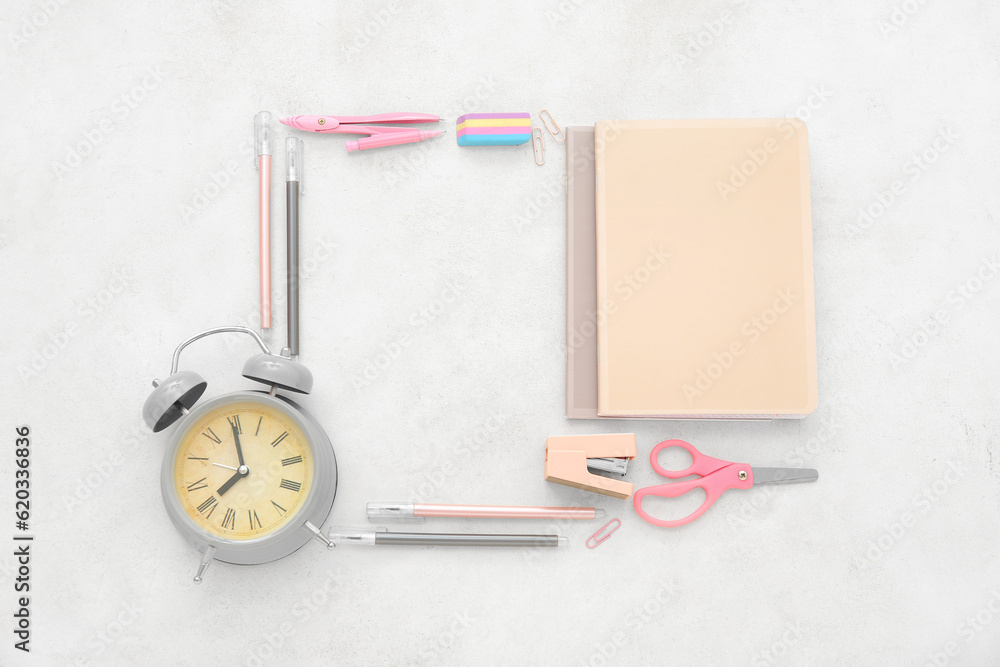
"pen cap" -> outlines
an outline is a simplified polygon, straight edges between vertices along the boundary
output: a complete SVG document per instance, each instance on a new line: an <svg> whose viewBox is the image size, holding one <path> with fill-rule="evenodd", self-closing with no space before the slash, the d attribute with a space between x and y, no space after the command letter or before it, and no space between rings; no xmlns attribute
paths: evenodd
<svg viewBox="0 0 1000 667"><path fill-rule="evenodd" d="M375 522L380 521L391 521L395 520L406 521L423 521L424 517L418 517L414 515L414 503L410 502L369 502L367 505L367 514L369 521Z"/></svg>
<svg viewBox="0 0 1000 667"><path fill-rule="evenodd" d="M267 111L262 111L255 115L254 120L255 152L255 164L259 169L259 155L271 155L271 114Z"/></svg>
<svg viewBox="0 0 1000 667"><path fill-rule="evenodd" d="M354 545L374 545L377 529L355 529L335 527L331 527L328 533L329 540L338 546L347 544Z"/></svg>
<svg viewBox="0 0 1000 667"><path fill-rule="evenodd" d="M286 147L287 181L296 181L301 183L301 179L303 166L303 148L304 142L300 139L293 137L288 137L286 140Z"/></svg>

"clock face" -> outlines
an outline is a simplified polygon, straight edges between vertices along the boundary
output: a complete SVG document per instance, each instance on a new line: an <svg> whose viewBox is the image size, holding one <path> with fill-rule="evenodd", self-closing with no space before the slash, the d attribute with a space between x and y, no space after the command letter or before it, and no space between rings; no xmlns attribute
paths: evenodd
<svg viewBox="0 0 1000 667"><path fill-rule="evenodd" d="M202 416L182 437L174 464L173 478L176 492L182 507L193 522L216 537L232 540L247 540L270 535L288 523L301 509L310 492L314 470L313 451L303 432L289 415L276 407L253 402L237 402L222 405Z"/></svg>

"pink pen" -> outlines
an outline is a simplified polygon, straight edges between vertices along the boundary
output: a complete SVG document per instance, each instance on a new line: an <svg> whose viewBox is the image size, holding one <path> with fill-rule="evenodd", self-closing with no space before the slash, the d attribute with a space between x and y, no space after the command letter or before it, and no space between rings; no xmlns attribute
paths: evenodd
<svg viewBox="0 0 1000 667"><path fill-rule="evenodd" d="M269 329L271 325L270 243L270 206L271 160L270 131L271 115L266 111L261 111L255 117L255 147L256 163L259 173L259 226L260 274L261 329Z"/></svg>
<svg viewBox="0 0 1000 667"><path fill-rule="evenodd" d="M424 123L439 122L439 117L431 114L413 113L386 113L367 116L330 116L302 115L282 118L280 122L285 125L300 130L320 133L369 134L369 137L346 142L347 152L358 150L418 142L438 136L443 132L389 126L367 125L365 123Z"/></svg>
<svg viewBox="0 0 1000 667"><path fill-rule="evenodd" d="M482 505L434 504L406 502L368 502L367 507L367 514L370 521L400 520L421 520L427 517L492 518L545 519L571 519L588 520L603 517L605 513L603 509L588 507L504 506Z"/></svg>

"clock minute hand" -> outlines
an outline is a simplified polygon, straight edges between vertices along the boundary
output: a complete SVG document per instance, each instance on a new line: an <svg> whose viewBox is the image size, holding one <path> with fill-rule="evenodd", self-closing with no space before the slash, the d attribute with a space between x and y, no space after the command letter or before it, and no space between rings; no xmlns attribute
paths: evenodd
<svg viewBox="0 0 1000 667"><path fill-rule="evenodd" d="M240 467L245 466L245 463L241 446L238 429L235 423L231 423L231 425L235 442L236 450Z"/></svg>
<svg viewBox="0 0 1000 667"><path fill-rule="evenodd" d="M236 470L235 474L220 487L217 492L220 496L225 494L240 478L245 477L249 474L249 470L244 461L237 425L231 422L232 429L238 458L239 462L239 466Z"/></svg>

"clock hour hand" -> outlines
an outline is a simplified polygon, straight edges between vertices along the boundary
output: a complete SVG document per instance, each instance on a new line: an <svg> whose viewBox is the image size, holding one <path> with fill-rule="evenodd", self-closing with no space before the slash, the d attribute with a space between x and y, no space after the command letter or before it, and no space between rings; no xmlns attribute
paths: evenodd
<svg viewBox="0 0 1000 667"><path fill-rule="evenodd" d="M217 491L218 495L222 496L240 479L246 476L247 473L238 470L235 474L220 487Z"/></svg>

